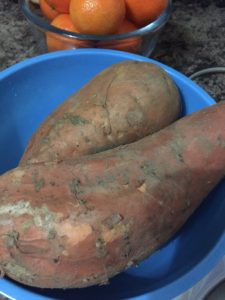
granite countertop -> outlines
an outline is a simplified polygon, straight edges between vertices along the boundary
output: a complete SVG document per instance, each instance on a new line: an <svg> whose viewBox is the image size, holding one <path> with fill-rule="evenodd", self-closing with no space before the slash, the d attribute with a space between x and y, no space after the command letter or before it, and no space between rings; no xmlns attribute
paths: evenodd
<svg viewBox="0 0 225 300"><path fill-rule="evenodd" d="M225 0L173 0L173 10L172 15L161 36L158 44L152 56L154 58L172 67L188 76L197 71L204 68L221 66L225 67ZM38 55L39 51L33 34L29 25L20 11L17 0L0 0L0 70L27 58ZM201 76L195 81L206 90L216 101L225 100L225 74L217 74Z"/></svg>
<svg viewBox="0 0 225 300"><path fill-rule="evenodd" d="M169 21L160 37L160 41L151 57L172 67L188 76L199 70L211 67L225 67L225 0L174 0L174 5L172 15ZM29 25L20 11L17 0L0 0L0 71L24 59L38 55L39 51L33 34ZM225 73L218 74L206 75L196 79L196 82L212 96L217 101L225 100Z"/></svg>

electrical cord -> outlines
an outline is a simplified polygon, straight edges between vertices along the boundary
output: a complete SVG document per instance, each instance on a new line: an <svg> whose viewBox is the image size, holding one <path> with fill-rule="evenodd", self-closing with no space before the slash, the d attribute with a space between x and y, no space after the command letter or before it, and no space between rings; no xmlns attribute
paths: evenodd
<svg viewBox="0 0 225 300"><path fill-rule="evenodd" d="M196 72L189 76L190 79L194 79L202 75L217 73L225 73L225 67L213 67L211 68L202 69L202 70Z"/></svg>

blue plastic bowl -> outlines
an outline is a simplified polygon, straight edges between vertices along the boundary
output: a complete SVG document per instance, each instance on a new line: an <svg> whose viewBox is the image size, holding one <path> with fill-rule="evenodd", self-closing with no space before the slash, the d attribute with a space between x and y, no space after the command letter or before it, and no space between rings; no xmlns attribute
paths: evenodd
<svg viewBox="0 0 225 300"><path fill-rule="evenodd" d="M225 225L225 185L223 181L207 198L176 236L148 259L143 262L136 268L131 268L125 272L113 278L108 286L94 287L82 289L60 290L49 290L26 287L8 279L0 279L0 292L14 299L20 300L29 299L35 300L42 299L86 300L91 299L127 299L144 300L149 299L166 300L172 298L188 289L205 275L219 260L224 255L225 243L225 237L224 233ZM43 55L21 62L0 73L0 118L1 122L0 133L0 173L16 166L32 133L54 108L66 98L82 86L98 72L110 65L126 59L159 63L141 56L110 50L96 50L87 49L83 50L72 50ZM203 90L190 80L176 71L164 65L160 64L174 79L181 93L183 101L183 114L185 115L215 103Z"/></svg>

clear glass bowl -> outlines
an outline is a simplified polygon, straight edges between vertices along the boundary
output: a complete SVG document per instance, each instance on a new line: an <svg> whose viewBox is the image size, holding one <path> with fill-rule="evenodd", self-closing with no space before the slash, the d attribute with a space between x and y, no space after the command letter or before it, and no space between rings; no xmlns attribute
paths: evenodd
<svg viewBox="0 0 225 300"><path fill-rule="evenodd" d="M164 12L154 21L149 24L148 25L131 32L123 34L106 35L102 36L96 35L88 35L71 32L59 29L51 25L49 21L43 16L38 6L33 4L30 0L20 0L20 6L23 13L32 26L32 28L36 38L40 52L44 52L69 49L86 48L97 48L112 49L135 53L149 57L154 50L160 34L163 28L167 22L171 14L172 8L172 0L168 0L168 5Z"/></svg>

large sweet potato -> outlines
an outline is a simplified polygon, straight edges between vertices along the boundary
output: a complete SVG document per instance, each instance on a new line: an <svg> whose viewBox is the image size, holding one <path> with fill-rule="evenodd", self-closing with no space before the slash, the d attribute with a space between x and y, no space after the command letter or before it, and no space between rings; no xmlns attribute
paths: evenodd
<svg viewBox="0 0 225 300"><path fill-rule="evenodd" d="M42 125L34 135L29 144L21 161L21 165L27 162L39 162L57 160L61 160L68 157L99 152L103 150L132 142L156 131L170 124L178 118L181 110L180 96L175 84L168 74L161 68L152 63L133 61L124 61L108 68L102 72L93 79L79 91L60 106L56 110Z"/></svg>
<svg viewBox="0 0 225 300"><path fill-rule="evenodd" d="M9 276L28 285L44 287L81 287L106 283L113 276L148 256L172 237L199 205L204 198L225 175L225 103L220 103L179 120L166 128L137 142L100 153L58 163L30 164L24 167L18 167L0 177L0 264L3 271Z"/></svg>

